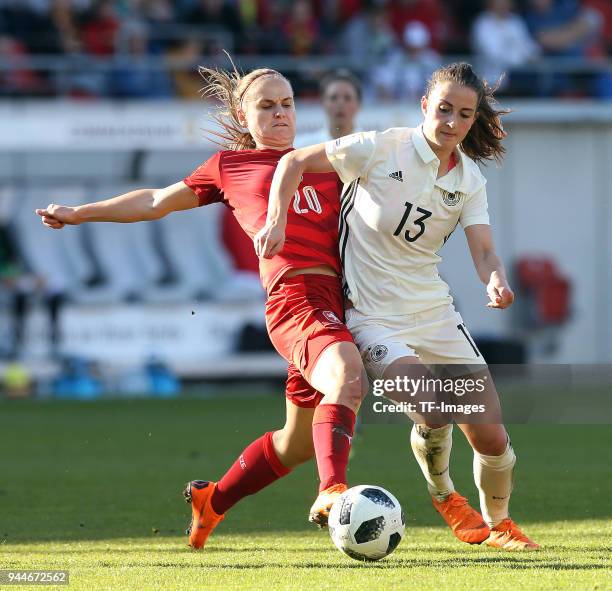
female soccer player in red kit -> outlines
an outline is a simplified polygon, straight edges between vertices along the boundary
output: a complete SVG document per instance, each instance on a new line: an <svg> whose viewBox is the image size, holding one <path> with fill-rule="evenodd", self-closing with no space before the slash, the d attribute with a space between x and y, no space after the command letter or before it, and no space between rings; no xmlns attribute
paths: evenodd
<svg viewBox="0 0 612 591"><path fill-rule="evenodd" d="M339 180L336 174L304 174L288 217L288 239L281 255L260 261L260 275L267 292L266 321L272 343L289 364L286 392L286 423L282 429L267 433L249 445L218 482L190 481L184 494L193 507L189 541L191 546L200 549L228 509L245 496L253 494L288 473L294 467L316 456L320 479L319 494L310 511L309 520L324 526L333 500L346 489L346 470L357 409L365 392L362 359L344 322L338 249ZM158 219L174 211L220 202L230 207L244 230L252 237L265 225L269 188L278 160L292 148L295 132L295 111L291 84L279 73L270 69L258 69L244 76L202 69L207 81L205 94L219 99L225 109L217 118L224 128L221 136L229 149L215 154L182 181L162 189L141 189L107 200L72 208L54 204L36 211L44 224L53 229L92 221L133 222Z"/></svg>

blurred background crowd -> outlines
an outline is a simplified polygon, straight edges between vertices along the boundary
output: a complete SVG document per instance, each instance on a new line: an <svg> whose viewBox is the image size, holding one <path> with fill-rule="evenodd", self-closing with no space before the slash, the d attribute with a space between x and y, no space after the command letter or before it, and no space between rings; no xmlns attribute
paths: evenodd
<svg viewBox="0 0 612 591"><path fill-rule="evenodd" d="M339 66L352 68L362 80L365 99L392 100L418 97L428 73L450 57L469 57L492 83L506 71L500 90L510 96L612 98L612 72L608 62L612 48L612 2L608 0L167 0L0 0L0 91L6 96L50 96L132 98L196 98L201 83L193 67L204 60L221 63L223 49L229 50L246 69L254 59L288 73L300 98L315 95L320 72Z"/></svg>

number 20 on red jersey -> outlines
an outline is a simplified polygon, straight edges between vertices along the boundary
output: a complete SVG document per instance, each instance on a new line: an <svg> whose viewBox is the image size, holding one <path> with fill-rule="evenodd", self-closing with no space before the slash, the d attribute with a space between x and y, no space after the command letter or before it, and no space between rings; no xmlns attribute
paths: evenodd
<svg viewBox="0 0 612 591"><path fill-rule="evenodd" d="M301 190L299 189L295 192L293 206L295 213L300 214L305 214L312 211L318 214L322 214L322 207L315 189L311 186L304 186Z"/></svg>

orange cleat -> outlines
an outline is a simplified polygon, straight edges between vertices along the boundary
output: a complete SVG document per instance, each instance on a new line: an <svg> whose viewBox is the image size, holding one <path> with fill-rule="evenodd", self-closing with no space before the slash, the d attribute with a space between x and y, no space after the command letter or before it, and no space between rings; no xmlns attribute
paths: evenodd
<svg viewBox="0 0 612 591"><path fill-rule="evenodd" d="M459 540L471 544L480 544L488 538L490 533L490 529L484 521L480 513L470 506L466 498L456 492L452 492L444 501L439 501L434 497L432 497L433 506L441 515Z"/></svg>
<svg viewBox="0 0 612 591"><path fill-rule="evenodd" d="M218 524L224 519L225 515L218 515L213 509L211 505L211 499L217 483L198 480L188 482L183 492L186 502L191 503L192 509L192 518L186 533L189 537L189 545L195 549L199 549L204 546L209 536Z"/></svg>
<svg viewBox="0 0 612 591"><path fill-rule="evenodd" d="M540 546L528 538L510 518L506 518L491 530L490 536L485 542L486 545L497 548L513 551L529 551L538 550Z"/></svg>
<svg viewBox="0 0 612 591"><path fill-rule="evenodd" d="M310 509L308 518L311 523L315 523L322 528L327 526L330 509L339 496L347 490L347 484L336 484L320 492L317 498Z"/></svg>

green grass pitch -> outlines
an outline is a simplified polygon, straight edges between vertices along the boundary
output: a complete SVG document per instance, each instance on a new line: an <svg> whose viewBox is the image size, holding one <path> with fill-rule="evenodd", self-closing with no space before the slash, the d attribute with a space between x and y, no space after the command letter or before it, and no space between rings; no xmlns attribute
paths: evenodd
<svg viewBox="0 0 612 591"><path fill-rule="evenodd" d="M326 532L313 529L304 518L316 492L315 464L303 466L278 483L234 507L201 553L189 550L184 533L190 511L179 493L187 479L217 479L247 443L264 432L282 426L285 402L279 397L236 398L70 402L10 401L0 403L0 569L69 569L71 589L142 589L305 590L448 589L459 590L612 589L612 474L609 457L612 441L610 426L510 426L510 431L518 459L511 514L544 549L538 553L514 554L458 543L434 512L409 445L407 425L365 425L356 438L349 473L351 484L379 484L391 490L401 501L407 517L406 536L395 553L381 562L365 564L353 561L334 549ZM462 435L456 430L451 474L459 491L477 503L471 468L471 453Z"/></svg>

